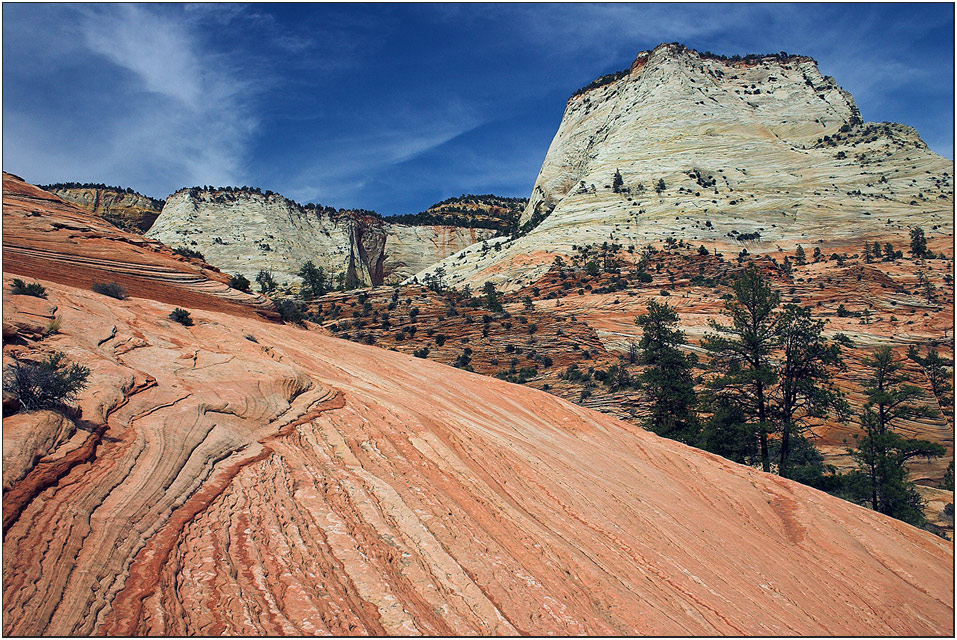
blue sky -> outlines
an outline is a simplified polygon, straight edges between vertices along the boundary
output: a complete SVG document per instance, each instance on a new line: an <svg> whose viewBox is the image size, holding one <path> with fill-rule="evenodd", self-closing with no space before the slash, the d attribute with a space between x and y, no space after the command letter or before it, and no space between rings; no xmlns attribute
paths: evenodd
<svg viewBox="0 0 957 640"><path fill-rule="evenodd" d="M855 97L866 121L898 121L915 127L932 149L953 160L954 8L950 3L926 5L707 4L281 5L76 5L3 4L3 168L32 182L87 181L123 185L160 199L180 187L207 184L260 186L303 202L373 209L385 214L415 212L449 196L468 192L528 196L570 93L599 76L629 66L638 52L671 41L727 55L784 51L809 55Z"/></svg>

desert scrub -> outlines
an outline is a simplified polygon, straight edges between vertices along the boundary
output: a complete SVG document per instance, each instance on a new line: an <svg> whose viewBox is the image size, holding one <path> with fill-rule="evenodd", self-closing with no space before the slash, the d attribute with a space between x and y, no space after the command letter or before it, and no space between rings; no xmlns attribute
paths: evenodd
<svg viewBox="0 0 957 640"><path fill-rule="evenodd" d="M14 394L18 399L21 407L29 412L44 409L55 409L74 399L79 391L85 388L90 371L87 367L74 363L67 363L65 355L60 352L55 352L42 361L17 361L11 366L12 374L4 383L4 389Z"/></svg>
<svg viewBox="0 0 957 640"><path fill-rule="evenodd" d="M45 299L47 295L44 287L37 282L26 284L23 280L14 278L12 282L11 292L15 295L26 295Z"/></svg>
<svg viewBox="0 0 957 640"><path fill-rule="evenodd" d="M192 326L194 323L190 315L189 311L181 308L175 308L169 315L170 319L185 326Z"/></svg>
<svg viewBox="0 0 957 640"><path fill-rule="evenodd" d="M127 297L127 292L122 286L115 282L109 283L95 283L91 286L91 290L97 293L111 297L120 300L125 300Z"/></svg>

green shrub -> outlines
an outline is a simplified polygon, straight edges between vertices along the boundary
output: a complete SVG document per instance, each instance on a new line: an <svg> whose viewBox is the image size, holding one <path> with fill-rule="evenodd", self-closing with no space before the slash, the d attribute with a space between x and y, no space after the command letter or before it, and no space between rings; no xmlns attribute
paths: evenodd
<svg viewBox="0 0 957 640"><path fill-rule="evenodd" d="M231 277L229 284L230 287L248 293L250 292L251 284L249 280L242 274L237 274Z"/></svg>
<svg viewBox="0 0 957 640"><path fill-rule="evenodd" d="M95 283L91 286L91 290L97 293L111 297L120 300L125 300L127 297L127 292L122 286L115 282L109 283Z"/></svg>
<svg viewBox="0 0 957 640"><path fill-rule="evenodd" d="M276 304L276 308L284 322L298 324L302 324L305 318L302 308L294 301L289 299L281 299Z"/></svg>
<svg viewBox="0 0 957 640"><path fill-rule="evenodd" d="M205 261L204 255L200 252L196 250L185 247L177 247L172 250L174 254L189 258L197 258L201 260Z"/></svg>
<svg viewBox="0 0 957 640"><path fill-rule="evenodd" d="M44 287L37 282L27 284L23 281L19 279L13 279L12 284L12 293L15 295L26 295L45 299L47 295Z"/></svg>
<svg viewBox="0 0 957 640"><path fill-rule="evenodd" d="M4 389L13 393L18 399L21 407L29 412L41 409L53 409L62 406L66 401L71 400L86 386L90 370L76 363L68 364L63 353L56 352L39 362L17 361L11 366L13 375L4 383Z"/></svg>
<svg viewBox="0 0 957 640"><path fill-rule="evenodd" d="M191 326L194 324L193 320L190 316L190 314L187 310L180 308L175 308L169 315L170 319L185 326Z"/></svg>

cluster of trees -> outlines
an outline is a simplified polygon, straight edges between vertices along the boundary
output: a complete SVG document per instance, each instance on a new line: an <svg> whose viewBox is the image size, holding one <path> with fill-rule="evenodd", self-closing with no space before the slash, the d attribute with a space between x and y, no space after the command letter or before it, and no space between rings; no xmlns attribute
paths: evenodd
<svg viewBox="0 0 957 640"><path fill-rule="evenodd" d="M174 254L189 258L195 258L200 260L205 261L205 257L200 251L183 246L179 246L172 249L172 251Z"/></svg>
<svg viewBox="0 0 957 640"><path fill-rule="evenodd" d="M429 289L435 292L442 292L446 287L446 270L444 266L439 266L432 272L426 273L423 277L423 284Z"/></svg>
<svg viewBox="0 0 957 640"><path fill-rule="evenodd" d="M245 185L241 187L226 186L216 187L209 185L203 185L180 190L187 190L192 198L198 198L202 192L222 194L220 195L234 198L243 194L256 194L266 197L277 196L281 197L285 204L292 208L334 218L346 214L383 219L382 215L374 210L337 208L316 203L301 204L270 190L264 190L259 187L249 187ZM162 201L158 201L161 206Z"/></svg>
<svg viewBox="0 0 957 640"><path fill-rule="evenodd" d="M610 84L626 76L630 71L630 67L626 69L601 76L587 85L575 91L571 97L576 97L594 89Z"/></svg>
<svg viewBox="0 0 957 640"><path fill-rule="evenodd" d="M431 210L445 205L457 203L476 204L511 205L515 208L523 208L527 202L527 198L519 197L508 197L491 194L473 195L475 194L463 194L457 197L451 197L432 205Z"/></svg>
<svg viewBox="0 0 957 640"><path fill-rule="evenodd" d="M880 260L888 262L898 259L902 259L904 255L902 251L895 250L891 242L884 243L883 250L880 243L876 241L872 244L864 242L863 255L866 263L870 263L874 260ZM933 259L939 257L927 248L927 242L925 234L921 227L914 227L909 230L910 240L910 247L909 252L914 260Z"/></svg>
<svg viewBox="0 0 957 640"><path fill-rule="evenodd" d="M502 218L476 218L476 212L462 209L454 212L446 210L436 212L430 211L413 214L407 214L392 216L387 220L391 223L412 226L445 226L490 229L504 233L508 233L512 231L517 220L519 214L515 213L510 219Z"/></svg>
<svg viewBox="0 0 957 640"><path fill-rule="evenodd" d="M743 56L737 55L728 56L720 54L715 54L709 51L698 53L702 59L715 59L723 61L736 62L745 62L749 63L758 61L767 60L785 61L795 56L793 56L785 51L781 51L777 53L761 54L755 54L749 53Z"/></svg>
<svg viewBox="0 0 957 640"><path fill-rule="evenodd" d="M497 196L493 194L474 195L470 194L462 194L461 196L449 198L431 206L428 210L414 214L392 215L387 220L392 223L413 226L422 225L436 225L491 229L507 233L512 232L522 211L527 203L527 198ZM457 205L485 205L487 209L471 209Z"/></svg>
<svg viewBox="0 0 957 640"><path fill-rule="evenodd" d="M859 467L848 473L826 473L821 456L807 435L811 423L829 416L844 422L849 416L849 405L834 383L834 372L844 367L842 352L852 342L840 333L829 339L824 334L824 322L811 317L810 308L792 304L781 306L780 294L752 263L732 285L732 293L723 310L725 322L712 321L702 346L710 357L702 377L695 379L696 355L684 351L685 335L678 328L678 315L667 303L649 302L647 313L635 319L644 332L637 347L637 362L644 367L637 379L649 411L643 425L656 433L708 450L743 464L760 465L764 471L795 479L919 526L925 523L918 493L907 479L906 464L914 458L942 456L946 451L936 443L900 436L893 428L902 421L935 411L915 402L923 394L918 387L907 384L901 372L902 363L888 346L879 349L863 363L870 371L864 382L866 402L858 418L865 432L851 452ZM947 372L939 356L921 359L945 381ZM700 396L695 390L696 381L705 384Z"/></svg>

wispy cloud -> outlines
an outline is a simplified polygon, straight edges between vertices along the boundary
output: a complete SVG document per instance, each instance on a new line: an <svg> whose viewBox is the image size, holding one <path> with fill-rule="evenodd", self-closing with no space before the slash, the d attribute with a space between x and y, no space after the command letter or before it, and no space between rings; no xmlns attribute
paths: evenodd
<svg viewBox="0 0 957 640"><path fill-rule="evenodd" d="M480 115L466 106L453 102L421 110L409 109L395 109L384 118L370 115L369 126L359 130L338 131L312 141L317 153L304 164L291 181L295 186L289 191L296 199L320 201L324 204L337 203L341 206L362 206L356 199L356 194L361 193L372 177L400 164L410 161L483 124Z"/></svg>
<svg viewBox="0 0 957 640"><path fill-rule="evenodd" d="M230 183L240 180L247 148L258 122L249 99L256 89L255 78L239 74L240 62L209 47L203 31L213 17L229 22L232 8L226 4L220 17L212 7L201 13L170 5L114 4L53 6L59 37L46 40L50 84L33 92L21 81L4 115L17 123L16 131L3 127L17 142L16 155L5 155L4 161L21 166L36 180L83 179L125 182L153 195L166 195L172 184ZM56 138L56 150L50 148L50 137Z"/></svg>
<svg viewBox="0 0 957 640"><path fill-rule="evenodd" d="M184 184L203 182L228 183L238 180L244 149L257 123L246 102L253 83L238 77L228 60L204 49L198 29L209 13L172 12L150 5L108 5L82 10L79 28L89 49L130 73L130 82L122 89L128 93L148 92L151 99L129 101L134 107L121 118L114 133L112 162L126 162L131 151L146 153L153 167L162 167L165 173L179 174ZM224 17L228 21L231 10L227 5Z"/></svg>
<svg viewBox="0 0 957 640"><path fill-rule="evenodd" d="M817 57L822 70L854 94L865 118L911 123L937 151L953 156L952 16L939 5L711 4L279 4L8 4L3 7L4 167L35 181L86 180L128 185L156 197L191 184L250 184L334 206L365 206L387 212L425 208L429 198L477 189L520 195L518 185L531 184L560 119L565 97L595 77L629 64L639 51L670 40L722 54L788 51Z"/></svg>

